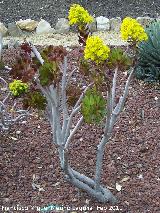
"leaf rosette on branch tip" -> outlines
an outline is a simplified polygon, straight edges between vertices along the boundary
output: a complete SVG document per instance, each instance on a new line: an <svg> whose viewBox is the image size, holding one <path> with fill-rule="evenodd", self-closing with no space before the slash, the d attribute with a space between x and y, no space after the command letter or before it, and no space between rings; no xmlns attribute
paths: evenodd
<svg viewBox="0 0 160 213"><path fill-rule="evenodd" d="M21 44L21 50L19 55L16 59L16 63L12 66L12 68L10 72L10 74L14 79L18 79L23 81L24 82L32 81L33 78L37 70L37 67L35 63L34 65L31 55L31 48L29 43L25 42Z"/></svg>
<svg viewBox="0 0 160 213"><path fill-rule="evenodd" d="M126 54L121 48L115 48L111 49L111 50L108 60L108 67L111 69L115 69L117 66L120 70L124 71L122 70L127 70L132 64L133 63L133 59Z"/></svg>
<svg viewBox="0 0 160 213"><path fill-rule="evenodd" d="M65 56L67 55L66 49L62 47L64 46L59 46L55 47L51 45L45 48L41 53L42 57L44 61L43 66L37 59L37 58L32 56L31 51L32 53L32 48L30 44L28 42L24 42L21 46L21 51L17 59L10 72L11 76L16 79L18 79L21 83L23 86L23 82L26 83L30 83L30 91L28 87L27 92L24 97L24 101L23 103L25 108L30 107L28 106L39 109L44 109L46 105L46 100L43 95L40 94L39 91L35 91L35 87L33 90L34 79L36 72L38 75L41 86L48 86L53 83L56 87L61 79L62 74L62 70L60 68L60 64L62 64ZM19 88L19 91L16 86L18 85L19 86L20 85L14 82L13 86L11 83L10 89L13 95L17 96L21 93L22 93ZM22 89L22 85L20 88Z"/></svg>
<svg viewBox="0 0 160 213"><path fill-rule="evenodd" d="M41 54L44 61L43 65L40 66L39 71L39 77L41 85L44 86L48 85L54 82L55 87L59 81L60 81L62 73L59 67L60 63L62 63L64 59L64 58L67 54L67 53L66 49L62 46L57 46L55 47L51 45L50 46L44 49Z"/></svg>
<svg viewBox="0 0 160 213"><path fill-rule="evenodd" d="M81 112L83 116L86 123L93 124L97 124L101 122L105 116L106 114L106 101L103 97L101 93L96 90L96 88L92 88L94 89L88 89L88 90L85 95L82 101Z"/></svg>

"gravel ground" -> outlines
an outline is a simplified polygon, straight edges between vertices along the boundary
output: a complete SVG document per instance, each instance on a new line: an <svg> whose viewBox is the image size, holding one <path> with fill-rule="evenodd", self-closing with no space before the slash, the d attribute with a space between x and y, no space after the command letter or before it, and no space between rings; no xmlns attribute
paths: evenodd
<svg viewBox="0 0 160 213"><path fill-rule="evenodd" d="M97 0L99 1L93 0L26 0L0 0L0 21L7 24L7 23L19 20L20 19L32 18L33 19L38 20L41 18L43 18L51 23L53 28L58 18L67 17L69 8L72 3L79 3L87 9L88 9L91 14L97 16L103 15L110 18L113 17L119 17L131 16L133 17L150 15L148 16L157 18L158 15L160 15L160 7L159 0L101 0Z"/></svg>
<svg viewBox="0 0 160 213"><path fill-rule="evenodd" d="M53 45L57 46L58 45L62 45L65 47L75 46L79 46L78 39L78 35L75 33L71 33L71 32L67 34L52 34L54 33L40 35L34 34L28 37L27 36L27 41L29 41L33 43L35 45ZM102 38L104 42L108 45L114 45L118 46L122 45L126 45L127 43L122 40L119 33L113 32L109 31L111 32L97 32L93 33L93 35L97 35L101 38ZM9 37L4 37L3 41L4 45L8 44L13 38ZM19 41L20 43L24 41L24 37L14 37L15 42L16 41Z"/></svg>
<svg viewBox="0 0 160 213"><path fill-rule="evenodd" d="M4 135L0 134L0 189L0 211L5 212L2 207L10 207L21 208L19 206L30 209L27 211L13 211L20 212L37 213L36 206L41 207L51 204L63 205L64 207L68 206L83 207L86 205L94 209L89 211L74 211L74 213L86 212L91 213L105 212L108 213L114 212L125 213L159 213L159 171L158 167L159 163L159 143L160 139L159 122L159 108L154 97L160 97L159 90L151 86L145 85L133 79L130 85L129 96L124 110L115 126L111 142L107 144L104 157L103 172L102 180L103 184L110 187L111 191L115 194L119 201L114 208L117 210L112 210L110 204L103 205L99 203L64 180L63 174L59 166L58 154L55 146L51 142L51 129L48 122L44 117L38 118L36 112L28 119L27 123L15 125L9 135ZM70 145L70 160L71 164L74 168L90 177L94 177L95 161L95 155L98 143L102 132L102 128L84 124L80 130L78 131ZM3 50L3 57L7 65L10 65L15 54L15 50ZM125 75L120 71L117 86L117 97L119 97L125 82ZM70 70L75 64L74 52L70 52L68 59ZM116 189L116 183L120 184L122 187L119 193ZM34 184L40 185L41 191L34 187ZM82 81L76 74L77 82ZM21 134L16 134L17 129ZM58 211L66 213L68 211ZM13 212L12 209L8 212Z"/></svg>

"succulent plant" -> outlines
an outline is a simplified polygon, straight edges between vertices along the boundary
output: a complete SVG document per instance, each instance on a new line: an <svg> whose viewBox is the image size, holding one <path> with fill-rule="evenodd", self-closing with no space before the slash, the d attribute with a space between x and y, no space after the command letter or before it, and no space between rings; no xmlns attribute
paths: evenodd
<svg viewBox="0 0 160 213"><path fill-rule="evenodd" d="M126 70L131 66L133 62L131 58L122 50L124 49L118 48L115 48L111 49L111 50L108 62L108 67L113 69L114 68L118 67L119 68L122 70Z"/></svg>
<svg viewBox="0 0 160 213"><path fill-rule="evenodd" d="M13 95L14 96L16 97L21 95L28 91L29 87L30 86L26 83L24 83L20 80L15 80L9 84L9 88L11 92Z"/></svg>
<svg viewBox="0 0 160 213"><path fill-rule="evenodd" d="M103 97L100 92L99 92L94 88L92 89L88 89L88 90L85 95L82 102L82 106L81 111L83 116L86 123L92 124L97 124L101 122L105 116L106 112L106 101Z"/></svg>
<svg viewBox="0 0 160 213"><path fill-rule="evenodd" d="M46 98L39 92L41 91L31 91L33 92L29 92L26 96L23 101L23 105L26 110L29 106L30 107L40 110L44 110L46 106Z"/></svg>
<svg viewBox="0 0 160 213"><path fill-rule="evenodd" d="M145 42L140 43L138 47L138 61L135 73L136 78L137 78L146 82L160 82L160 21L156 21L152 23L146 28L146 32L148 36L148 40Z"/></svg>

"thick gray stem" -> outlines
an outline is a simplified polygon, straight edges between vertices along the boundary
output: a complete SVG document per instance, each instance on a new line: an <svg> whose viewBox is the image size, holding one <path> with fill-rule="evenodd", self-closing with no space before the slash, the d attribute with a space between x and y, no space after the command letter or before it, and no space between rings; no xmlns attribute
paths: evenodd
<svg viewBox="0 0 160 213"><path fill-rule="evenodd" d="M2 52L3 42L2 37L2 33L0 31L0 60L1 62Z"/></svg>
<svg viewBox="0 0 160 213"><path fill-rule="evenodd" d="M62 82L62 102L63 116L63 120L62 133L63 139L65 136L66 131L68 120L68 113L67 102L66 91L66 87L67 77L66 79L67 71L67 57L65 57L64 60L64 62L62 66L63 71Z"/></svg>
<svg viewBox="0 0 160 213"><path fill-rule="evenodd" d="M117 200L116 199L112 193L108 189L103 187L104 186L100 186L100 190L98 191L94 189L95 188L89 185L91 184L87 184L85 181L87 177L85 178L81 178L79 179L74 176L73 177L74 172L72 175L71 170L69 170L69 175L71 172L71 175L70 176L66 176L68 177L67 180L78 188L86 192L92 197L96 198L99 202L103 203L112 202L110 203L115 204Z"/></svg>
<svg viewBox="0 0 160 213"><path fill-rule="evenodd" d="M105 144L108 142L110 135L109 133L108 135L108 132L110 124L111 115L112 103L112 97L111 90L110 86L108 86L107 107L107 118L105 127L104 131L104 135L99 145L98 146L97 154L96 165L95 180L96 186L95 184L95 189L98 191L100 188L100 182L102 169L103 159L104 152L105 148Z"/></svg>

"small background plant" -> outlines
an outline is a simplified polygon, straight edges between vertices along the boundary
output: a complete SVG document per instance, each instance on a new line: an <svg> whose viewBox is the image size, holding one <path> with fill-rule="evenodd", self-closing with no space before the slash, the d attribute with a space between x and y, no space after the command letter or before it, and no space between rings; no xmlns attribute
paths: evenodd
<svg viewBox="0 0 160 213"><path fill-rule="evenodd" d="M148 36L148 40L145 42L141 42L138 46L138 63L136 69L135 75L137 79L142 80L145 82L151 83L155 82L156 83L160 83L160 21L156 22L154 22L149 25L146 29L146 32Z"/></svg>

